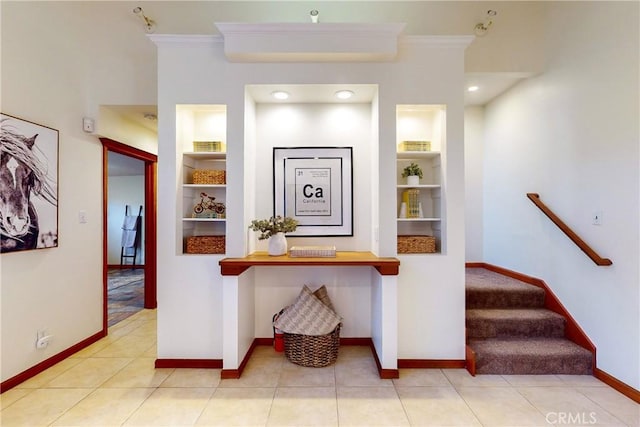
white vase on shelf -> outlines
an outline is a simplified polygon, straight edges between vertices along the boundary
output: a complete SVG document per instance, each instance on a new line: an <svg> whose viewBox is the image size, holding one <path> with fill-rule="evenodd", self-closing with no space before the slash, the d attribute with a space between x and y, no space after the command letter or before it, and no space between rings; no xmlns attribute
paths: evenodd
<svg viewBox="0 0 640 427"><path fill-rule="evenodd" d="M268 238L268 254L271 256L275 256L286 255L288 247L287 246L287 241L284 233L280 232Z"/></svg>
<svg viewBox="0 0 640 427"><path fill-rule="evenodd" d="M407 176L407 185L414 186L420 185L419 184L419 176L415 175L411 175Z"/></svg>

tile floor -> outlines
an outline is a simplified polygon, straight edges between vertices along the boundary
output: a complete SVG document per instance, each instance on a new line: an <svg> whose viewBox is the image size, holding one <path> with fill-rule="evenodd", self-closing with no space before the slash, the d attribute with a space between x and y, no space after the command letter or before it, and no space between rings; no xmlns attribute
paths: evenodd
<svg viewBox="0 0 640 427"><path fill-rule="evenodd" d="M269 346L258 347L239 380L219 380L219 370L182 369L154 369L156 323L154 310L142 310L110 328L110 335L1 396L0 424L4 427L19 426L309 426L542 426L556 425L640 426L640 406L591 376L471 376L464 370L401 370L398 380L379 380L372 356L367 347L341 347L337 364L324 368L305 368L292 364Z"/></svg>

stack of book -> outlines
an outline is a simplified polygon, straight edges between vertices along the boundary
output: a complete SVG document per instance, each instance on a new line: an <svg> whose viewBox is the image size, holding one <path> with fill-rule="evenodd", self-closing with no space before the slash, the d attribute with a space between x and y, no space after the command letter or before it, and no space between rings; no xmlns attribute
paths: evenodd
<svg viewBox="0 0 640 427"><path fill-rule="evenodd" d="M420 203L419 199L420 189L408 189L403 192L403 202L406 203L407 209L406 218L420 218Z"/></svg>

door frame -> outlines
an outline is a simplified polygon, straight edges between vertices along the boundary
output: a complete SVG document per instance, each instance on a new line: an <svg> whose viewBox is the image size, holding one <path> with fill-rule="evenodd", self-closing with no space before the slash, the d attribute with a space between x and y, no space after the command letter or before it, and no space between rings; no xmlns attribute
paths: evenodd
<svg viewBox="0 0 640 427"><path fill-rule="evenodd" d="M144 308L151 309L157 308L157 208L157 155L149 153L144 151L108 138L100 138L103 146L103 297L103 329L106 335L108 328L108 297L107 284L108 262L108 248L107 241L108 231L107 227L108 195L108 153L113 152L144 161L144 199L145 203L144 228L145 237L144 246L145 257L144 272Z"/></svg>

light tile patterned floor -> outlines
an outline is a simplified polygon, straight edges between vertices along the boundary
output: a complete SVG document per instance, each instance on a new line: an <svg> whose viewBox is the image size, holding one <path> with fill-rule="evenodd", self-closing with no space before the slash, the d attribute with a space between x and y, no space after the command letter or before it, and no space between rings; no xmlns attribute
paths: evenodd
<svg viewBox="0 0 640 427"><path fill-rule="evenodd" d="M588 376L471 376L464 370L401 370L398 380L379 380L371 353L366 347L341 347L337 364L326 368L305 368L292 364L270 347L258 347L240 380L219 380L220 370L188 369L155 369L155 310L144 310L111 327L109 336L15 388L1 395L0 426L11 426L172 426L516 426L583 425L640 427L640 406L596 379Z"/></svg>

